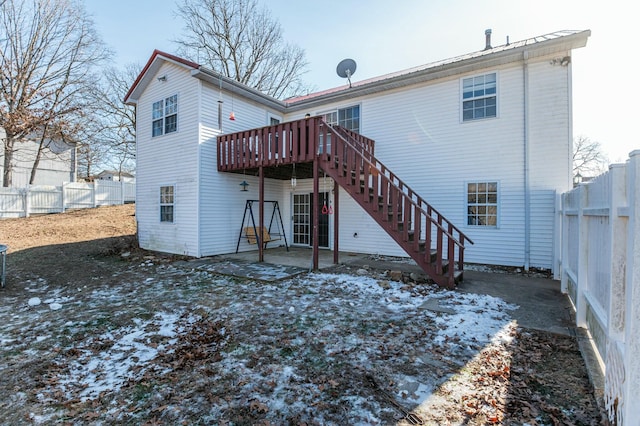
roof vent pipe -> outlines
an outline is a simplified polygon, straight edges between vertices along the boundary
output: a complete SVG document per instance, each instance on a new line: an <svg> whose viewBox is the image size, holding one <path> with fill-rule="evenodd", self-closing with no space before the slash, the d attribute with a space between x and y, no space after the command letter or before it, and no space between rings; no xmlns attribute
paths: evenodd
<svg viewBox="0 0 640 426"><path fill-rule="evenodd" d="M485 30L486 45L484 50L487 50L492 48L491 43L491 36L492 30L490 29L489 29Z"/></svg>

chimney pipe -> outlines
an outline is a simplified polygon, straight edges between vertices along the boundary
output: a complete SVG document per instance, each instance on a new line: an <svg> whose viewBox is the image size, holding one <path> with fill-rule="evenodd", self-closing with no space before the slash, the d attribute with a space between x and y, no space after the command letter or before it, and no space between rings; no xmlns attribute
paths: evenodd
<svg viewBox="0 0 640 426"><path fill-rule="evenodd" d="M492 30L490 29L489 29L485 30L486 45L484 50L487 50L492 48L491 43L491 36Z"/></svg>

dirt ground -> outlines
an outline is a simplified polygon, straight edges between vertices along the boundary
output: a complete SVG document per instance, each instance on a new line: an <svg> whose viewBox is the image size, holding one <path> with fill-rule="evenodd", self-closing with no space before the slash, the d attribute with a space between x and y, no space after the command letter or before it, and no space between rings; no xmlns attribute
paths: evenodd
<svg viewBox="0 0 640 426"><path fill-rule="evenodd" d="M509 318L509 306L500 300L441 290L424 284L391 282L384 271L369 270L366 275L344 266L273 283L253 281L218 275L205 265L196 267L189 260L136 249L134 204L0 221L0 243L11 246L7 258L7 285L0 293L0 424L73 424L370 425L486 425L603 425L577 344L574 338L518 328ZM435 298L445 310L435 313L423 307Z"/></svg>

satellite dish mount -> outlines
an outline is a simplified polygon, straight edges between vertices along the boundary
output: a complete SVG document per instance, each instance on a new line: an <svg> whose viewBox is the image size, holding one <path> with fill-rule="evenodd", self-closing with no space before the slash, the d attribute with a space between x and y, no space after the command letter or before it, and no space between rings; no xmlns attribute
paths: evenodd
<svg viewBox="0 0 640 426"><path fill-rule="evenodd" d="M348 79L350 89L352 87L351 80L351 76L355 73L356 69L356 62L352 59L343 59L338 65L336 71L339 77L346 78Z"/></svg>

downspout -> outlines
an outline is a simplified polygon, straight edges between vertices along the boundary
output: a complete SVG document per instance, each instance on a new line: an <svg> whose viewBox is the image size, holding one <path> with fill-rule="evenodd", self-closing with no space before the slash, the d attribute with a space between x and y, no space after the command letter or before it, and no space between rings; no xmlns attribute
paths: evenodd
<svg viewBox="0 0 640 426"><path fill-rule="evenodd" d="M528 117L529 109L529 89L528 60L529 58L528 51L523 52L523 80L524 88L523 105L524 149L523 155L524 157L524 207L525 213L524 246L524 270L528 272L530 267L530 191L530 175L529 159L530 155L529 138L529 121Z"/></svg>
<svg viewBox="0 0 640 426"><path fill-rule="evenodd" d="M197 142L197 157L196 170L197 181L196 185L197 189L196 202L196 234L197 236L195 252L195 257L200 258L202 257L202 238L203 238L201 229L202 217L203 212L201 211L202 204L201 200L203 195L202 190L202 155L202 106L202 99L203 85L202 81L197 81L198 97L198 104L197 109L198 113Z"/></svg>

